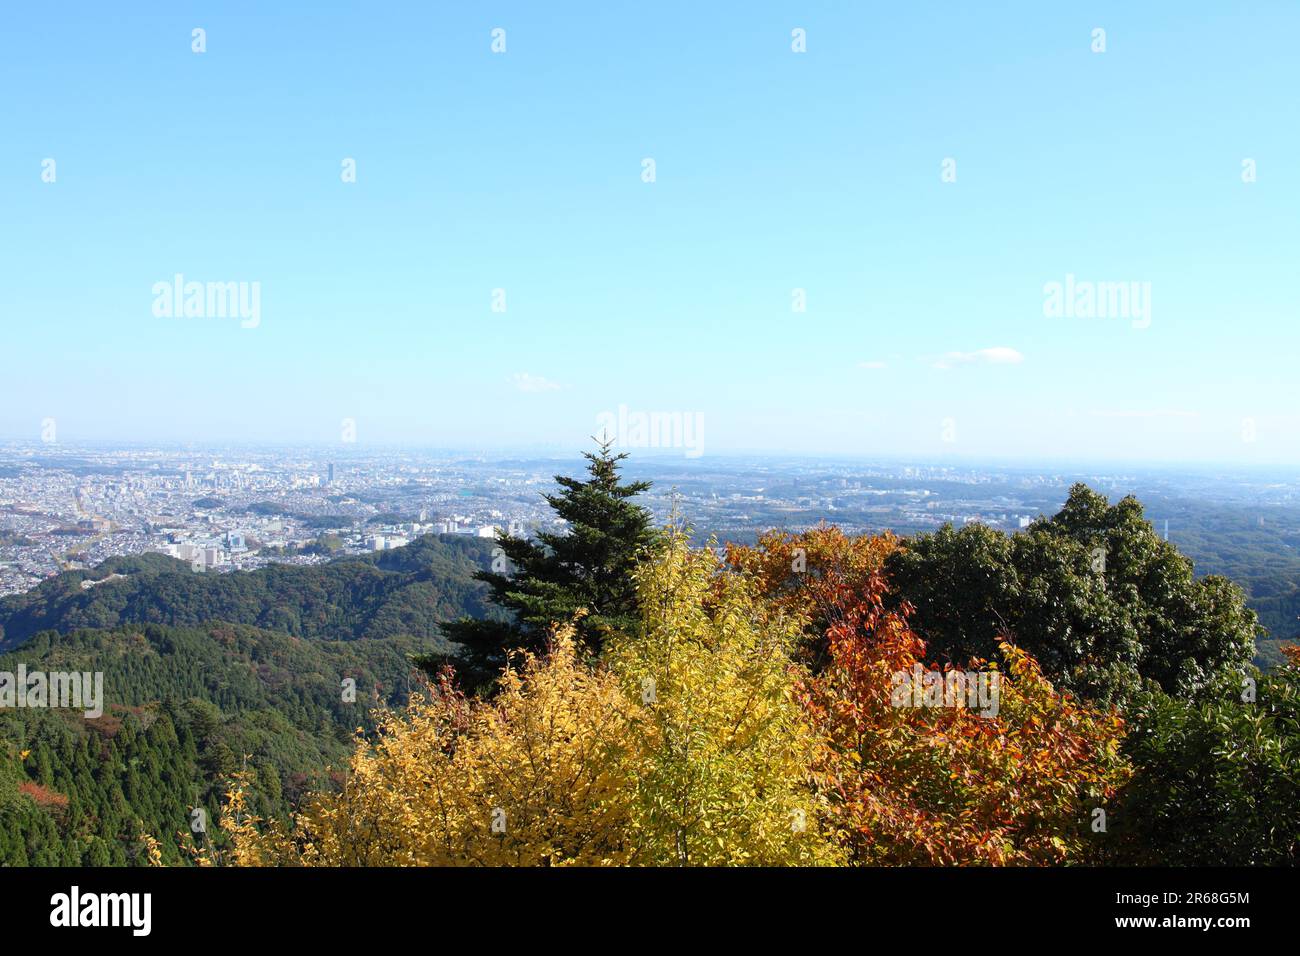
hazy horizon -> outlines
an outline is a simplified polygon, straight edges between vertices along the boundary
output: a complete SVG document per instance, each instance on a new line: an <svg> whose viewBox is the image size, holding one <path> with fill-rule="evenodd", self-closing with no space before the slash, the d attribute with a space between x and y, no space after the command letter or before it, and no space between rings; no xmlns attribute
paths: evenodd
<svg viewBox="0 0 1300 956"><path fill-rule="evenodd" d="M748 461L833 463L895 466L988 468L1010 470L1123 468L1143 472L1192 475L1201 472L1266 472L1289 476L1300 474L1300 464L1289 462L1210 460L1155 460L1134 458L970 455L954 453L935 457L864 452L804 452L775 449L722 449L688 459L680 450L668 448L621 448L615 443L613 451L626 451L631 461L707 468L712 464L727 464ZM454 445L430 443L331 442L288 438L279 440L211 439L149 441L105 438L47 442L9 435L0 435L0 454L17 445L33 456L42 451L60 453L128 451L151 452L233 453L290 449L342 461L385 454L444 455L501 462L513 459L540 461L576 462L598 446L592 441L570 447L559 443L506 445Z"/></svg>

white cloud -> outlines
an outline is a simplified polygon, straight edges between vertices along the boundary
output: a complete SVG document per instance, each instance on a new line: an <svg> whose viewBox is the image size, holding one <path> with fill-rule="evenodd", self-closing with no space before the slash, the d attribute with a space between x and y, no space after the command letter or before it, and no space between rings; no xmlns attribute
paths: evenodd
<svg viewBox="0 0 1300 956"><path fill-rule="evenodd" d="M969 352L950 351L941 356L931 364L933 368L947 370L959 365L976 364L1020 364L1024 359L1024 355L1015 349L1007 347L991 347Z"/></svg>
<svg viewBox="0 0 1300 956"><path fill-rule="evenodd" d="M876 360L870 361L862 361L858 363L858 367L864 369L883 369L887 367L887 362Z"/></svg>
<svg viewBox="0 0 1300 956"><path fill-rule="evenodd" d="M519 391L533 393L556 391L563 387L559 384L541 376L537 376L527 372L514 373L512 380L515 386Z"/></svg>

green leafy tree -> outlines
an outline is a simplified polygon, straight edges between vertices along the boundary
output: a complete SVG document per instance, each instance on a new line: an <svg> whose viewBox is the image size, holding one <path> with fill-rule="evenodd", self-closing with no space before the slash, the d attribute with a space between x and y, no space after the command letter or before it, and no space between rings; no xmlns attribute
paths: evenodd
<svg viewBox="0 0 1300 956"><path fill-rule="evenodd" d="M512 613L512 621L462 619L442 626L445 636L461 646L453 653L426 656L418 661L431 674L446 662L454 665L463 679L479 684L500 672L510 651L520 648L541 652L552 623L570 621L581 608L587 612L577 623L578 649L594 655L610 632L634 633L639 625L636 585L631 572L657 536L650 513L631 499L650 488L649 481L622 481L618 466L627 454L611 454L611 442L603 442L596 453L583 453L588 462L586 479L556 476L559 492L543 496L558 516L568 524L564 530L538 532L535 541L499 533L492 569L476 576L488 585L492 602Z"/></svg>
<svg viewBox="0 0 1300 956"><path fill-rule="evenodd" d="M1114 815L1107 863L1177 866L1300 865L1300 648L1290 648L1290 661L1264 675L1254 675L1236 690L1210 700L1192 702L1154 691L1133 708L1133 727L1123 747L1136 769Z"/></svg>
<svg viewBox="0 0 1300 956"><path fill-rule="evenodd" d="M1095 701L1123 703L1137 693L1146 679L1167 693L1193 697L1239 682L1253 654L1258 624L1239 587L1220 577L1195 578L1191 561L1156 534L1135 497L1127 497L1114 505L1081 483L1074 485L1061 512L1011 536L978 524L918 536L888 558L886 570L894 585L894 607L906 602L916 609L911 623L934 653L953 660L994 657L1000 633L1010 631L1052 679L1068 689Z"/></svg>

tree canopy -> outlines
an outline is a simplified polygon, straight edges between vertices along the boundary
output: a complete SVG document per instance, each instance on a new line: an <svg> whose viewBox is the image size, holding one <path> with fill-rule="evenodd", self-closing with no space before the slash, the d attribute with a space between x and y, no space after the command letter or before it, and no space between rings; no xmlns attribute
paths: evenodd
<svg viewBox="0 0 1300 956"><path fill-rule="evenodd" d="M522 648L537 651L544 647L553 623L575 621L575 640L581 653L595 653L609 633L634 630L638 623L636 589L631 572L645 555L657 536L648 511L631 500L651 487L648 481L622 481L619 467L626 454L612 454L610 442L603 442L596 451L583 454L588 463L586 479L556 475L559 492L543 496L564 526L559 530L539 530L533 539L498 533L492 569L475 575L489 587L492 602L511 614L507 622L465 618L443 625L444 634L459 645L454 653L435 655L422 663L432 673L445 663L453 663L464 680L481 683L498 673L511 650Z"/></svg>
<svg viewBox="0 0 1300 956"><path fill-rule="evenodd" d="M1121 701L1136 693L1147 679L1168 693L1191 696L1239 682L1252 657L1259 626L1240 589L1221 577L1195 578L1191 562L1155 533L1136 498L1128 497L1111 506L1103 496L1080 484L1073 487L1061 512L1011 536L977 523L916 536L889 556L886 567L892 586L891 604L914 607L911 623L933 653L953 660L994 655L1001 633L1012 632L1018 645L1037 658L1045 674L1068 689L1100 702Z"/></svg>

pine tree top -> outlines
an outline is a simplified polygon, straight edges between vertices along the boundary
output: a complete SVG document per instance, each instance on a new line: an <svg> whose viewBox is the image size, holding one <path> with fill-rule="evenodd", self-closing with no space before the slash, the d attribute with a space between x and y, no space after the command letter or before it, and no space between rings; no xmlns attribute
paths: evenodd
<svg viewBox="0 0 1300 956"><path fill-rule="evenodd" d="M460 646L455 666L482 674L495 672L508 652L516 648L541 649L553 624L566 624L581 611L586 613L576 625L577 640L588 650L597 651L607 633L634 631L639 621L632 572L657 537L650 512L630 499L652 487L649 481L622 481L619 468L627 453L613 454L613 442L597 440L597 451L584 453L588 474L582 478L555 475L559 491L543 496L554 512L568 524L564 530L538 532L532 539L498 535L498 546L508 561L508 571L481 572L476 576L488 585L493 603L510 613L510 621L452 621L441 626L445 635Z"/></svg>

